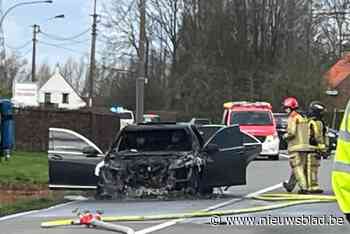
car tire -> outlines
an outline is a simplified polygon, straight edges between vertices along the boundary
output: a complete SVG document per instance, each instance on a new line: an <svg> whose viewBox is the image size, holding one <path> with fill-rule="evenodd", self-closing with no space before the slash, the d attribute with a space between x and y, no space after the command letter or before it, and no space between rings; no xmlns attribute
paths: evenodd
<svg viewBox="0 0 350 234"><path fill-rule="evenodd" d="M270 160L277 161L279 160L279 154L275 155L269 155L268 157Z"/></svg>

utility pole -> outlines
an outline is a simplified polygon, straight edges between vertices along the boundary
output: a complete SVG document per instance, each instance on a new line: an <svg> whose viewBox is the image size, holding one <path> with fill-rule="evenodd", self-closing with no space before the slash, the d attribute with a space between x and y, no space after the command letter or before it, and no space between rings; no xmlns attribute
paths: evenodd
<svg viewBox="0 0 350 234"><path fill-rule="evenodd" d="M5 41L3 29L3 26L4 25L0 24L0 66L1 70L0 71L4 73L1 76L1 83L3 84L7 81L7 77L6 70L7 70L6 65L6 56ZM2 0L0 0L0 15L1 19L3 17L2 4ZM2 86L1 88L3 88Z"/></svg>
<svg viewBox="0 0 350 234"><path fill-rule="evenodd" d="M136 80L136 122L140 124L143 120L144 108L144 87L146 79L145 75L145 55L146 33L146 0L139 0L140 22L140 28L139 49L139 53L138 76Z"/></svg>
<svg viewBox="0 0 350 234"><path fill-rule="evenodd" d="M32 38L33 43L32 58L32 82L35 82L36 80L36 47L37 39L37 35L40 31L40 26L36 24L34 24L33 27L33 40Z"/></svg>
<svg viewBox="0 0 350 234"><path fill-rule="evenodd" d="M98 16L96 12L96 0L94 0L93 11L93 13L92 18L93 16L92 33L91 49L90 58L90 63L89 82L89 107L91 108L93 104L93 98L94 84L94 80L96 73L95 54L96 50L96 46L97 28L97 18Z"/></svg>
<svg viewBox="0 0 350 234"><path fill-rule="evenodd" d="M311 61L311 52L312 34L313 16L313 0L308 0L307 3L307 9L309 17L308 19L307 26L307 30L306 28L307 34L307 68L308 73L309 71L310 66L309 65Z"/></svg>

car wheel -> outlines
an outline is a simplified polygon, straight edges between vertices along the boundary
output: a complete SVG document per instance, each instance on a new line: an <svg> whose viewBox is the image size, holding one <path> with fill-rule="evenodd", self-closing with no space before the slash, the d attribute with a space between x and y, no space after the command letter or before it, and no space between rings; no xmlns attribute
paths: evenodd
<svg viewBox="0 0 350 234"><path fill-rule="evenodd" d="M271 160L278 161L279 159L279 154L275 155L270 155L267 157Z"/></svg>

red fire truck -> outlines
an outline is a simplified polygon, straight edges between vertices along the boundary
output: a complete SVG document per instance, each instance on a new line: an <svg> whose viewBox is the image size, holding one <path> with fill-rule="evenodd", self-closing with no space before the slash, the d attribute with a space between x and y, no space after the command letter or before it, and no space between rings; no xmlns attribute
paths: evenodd
<svg viewBox="0 0 350 234"><path fill-rule="evenodd" d="M272 113L272 107L270 103L264 102L228 102L224 104L223 124L224 124L229 126L239 124L241 131L243 131L254 136L262 142L262 152L259 154L262 156L266 156L270 159L277 160L279 159L279 138L277 133L275 120Z"/></svg>

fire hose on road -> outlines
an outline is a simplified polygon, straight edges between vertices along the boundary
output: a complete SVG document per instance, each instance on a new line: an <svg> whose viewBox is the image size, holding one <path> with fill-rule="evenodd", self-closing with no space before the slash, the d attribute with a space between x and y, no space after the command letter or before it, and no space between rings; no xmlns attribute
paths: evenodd
<svg viewBox="0 0 350 234"><path fill-rule="evenodd" d="M138 216L116 216L104 217L97 215L87 214L90 215L86 220L82 219L83 215L77 220L68 219L44 222L41 225L42 228L47 228L70 225L86 225L106 229L112 231L120 232L130 234L135 232L130 228L105 222L125 222L165 220L174 219L199 218L215 216L236 215L260 212L284 208L293 206L317 203L336 202L335 196L323 195L310 195L288 194L281 193L279 194L267 194L251 197L252 199L271 202L283 201L281 203L263 206L259 206L247 208L215 211L200 211L184 213Z"/></svg>

